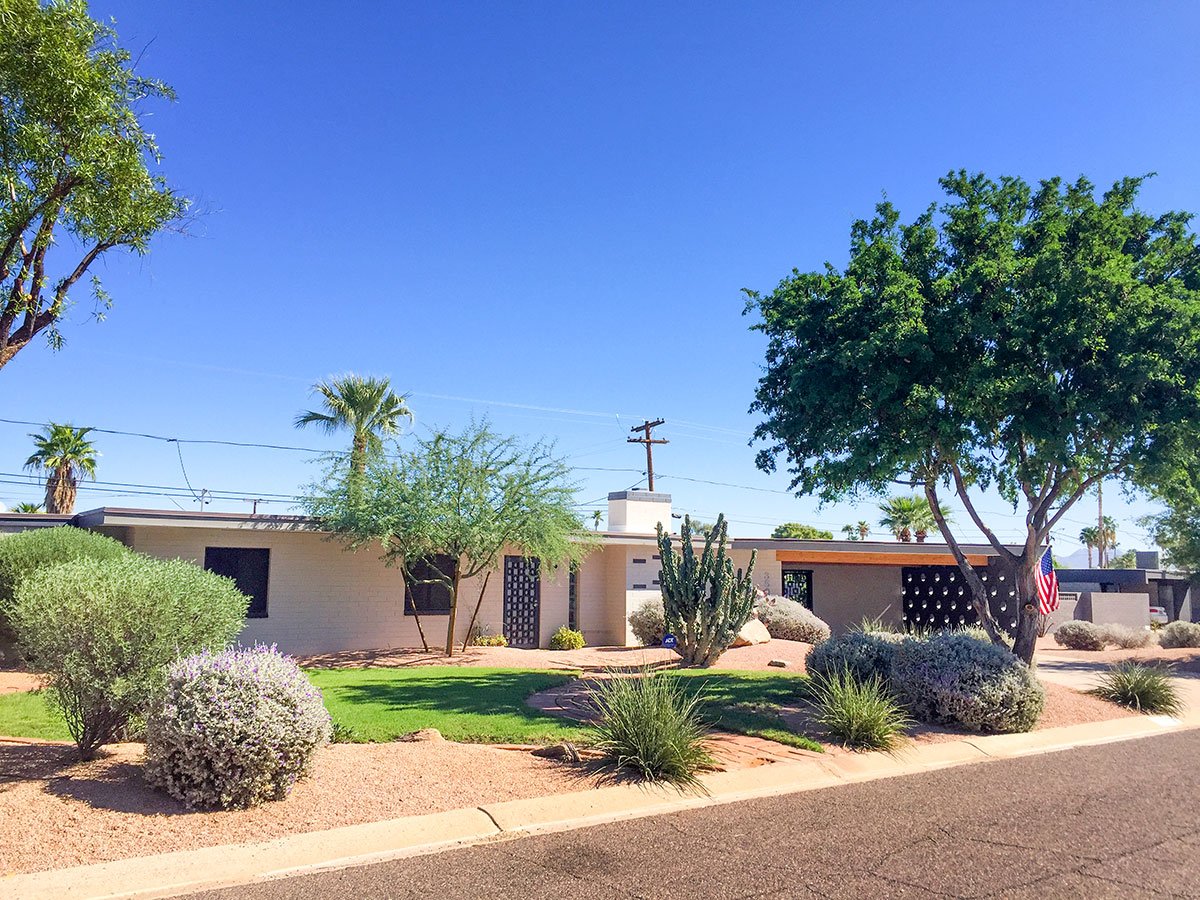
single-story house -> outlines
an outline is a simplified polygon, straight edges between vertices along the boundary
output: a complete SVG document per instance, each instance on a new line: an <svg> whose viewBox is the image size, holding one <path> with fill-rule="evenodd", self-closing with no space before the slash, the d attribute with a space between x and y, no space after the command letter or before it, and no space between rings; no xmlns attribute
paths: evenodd
<svg viewBox="0 0 1200 900"><path fill-rule="evenodd" d="M310 653L420 646L416 613L431 647L444 644L447 609L445 591L428 584L405 585L400 569L386 566L371 548L350 552L309 517L297 516L112 508L105 507L69 516L0 514L0 532L67 523L112 536L137 551L161 558L185 558L232 578L252 600L241 641L274 643L287 652ZM656 524L672 522L670 494L623 490L608 496L608 530L594 534L599 547L572 572L509 553L484 586L482 577L462 583L456 628L458 642L464 640L480 589L484 589L478 620L485 629L504 634L515 647L544 647L561 624L580 629L589 645L634 645L626 616L642 602L660 597ZM968 623L974 619L961 575L945 544L734 537L729 542L734 565L744 567L757 549L754 582L768 593L795 597L839 632L870 616L898 625L938 627ZM996 568L994 551L989 545L966 545L964 551L992 588L994 610L1002 619L1016 616L1011 589Z"/></svg>

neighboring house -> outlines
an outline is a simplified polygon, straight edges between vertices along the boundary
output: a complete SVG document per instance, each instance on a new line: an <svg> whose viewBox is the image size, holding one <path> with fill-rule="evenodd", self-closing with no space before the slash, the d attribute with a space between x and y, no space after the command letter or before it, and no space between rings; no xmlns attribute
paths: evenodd
<svg viewBox="0 0 1200 900"><path fill-rule="evenodd" d="M187 559L233 578L253 600L241 641L275 643L287 652L300 653L421 646L413 611L418 611L431 647L445 642L446 592L420 583L406 591L399 569L386 567L373 547L350 553L309 517L133 509L100 508L70 516L0 514L0 532L67 523L110 535L136 550L156 557ZM574 572L543 566L510 552L488 581L477 621L520 647L545 647L554 631L563 624L581 629L590 646L634 644L626 617L639 603L660 597L656 524L672 522L670 494L623 490L609 495L608 531L591 534L600 545ZM944 627L968 623L974 619L961 575L945 545L858 541L731 538L733 564L746 567L752 550L758 551L754 582L769 593L789 595L804 603L839 632L875 616L896 626ZM994 611L1008 623L1016 614L1009 585L994 567L994 552L987 545L966 545L963 550L992 587ZM459 642L465 637L482 578L462 585L457 623Z"/></svg>
<svg viewBox="0 0 1200 900"><path fill-rule="evenodd" d="M1074 618L1105 624L1123 624L1140 628L1150 623L1150 607L1157 607L1163 610L1168 620L1193 620L1198 612L1193 596L1191 577L1187 574L1162 569L1159 553L1154 551L1137 551L1136 556L1137 569L1102 568L1059 569L1057 573L1064 602L1057 621Z"/></svg>

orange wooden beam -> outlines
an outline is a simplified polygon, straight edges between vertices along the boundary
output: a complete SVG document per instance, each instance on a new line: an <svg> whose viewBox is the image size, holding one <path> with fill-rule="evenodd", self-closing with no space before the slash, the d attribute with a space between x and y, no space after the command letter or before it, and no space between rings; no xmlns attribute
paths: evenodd
<svg viewBox="0 0 1200 900"><path fill-rule="evenodd" d="M778 550L776 554L778 562L790 563L907 566L938 565L954 566L958 564L949 552L908 553L883 552L824 551ZM989 561L987 555L968 555L967 560L973 566L986 566Z"/></svg>

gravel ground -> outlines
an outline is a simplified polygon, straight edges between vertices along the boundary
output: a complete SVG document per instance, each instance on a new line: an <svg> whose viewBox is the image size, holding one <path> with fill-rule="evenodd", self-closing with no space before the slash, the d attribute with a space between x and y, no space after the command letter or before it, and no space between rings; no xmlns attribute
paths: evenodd
<svg viewBox="0 0 1200 900"><path fill-rule="evenodd" d="M9 670L0 672L0 694L12 693L38 689L42 684L41 676L21 671Z"/></svg>
<svg viewBox="0 0 1200 900"><path fill-rule="evenodd" d="M142 779L141 744L114 745L103 759L78 764L73 749L59 744L17 745L0 743L0 876L206 846L265 840L285 835L521 798L588 789L595 783L587 770L533 757L528 753L446 742L438 743L336 744L321 750L313 778L298 785L287 800L244 811L190 813L181 804L147 786Z"/></svg>
<svg viewBox="0 0 1200 900"><path fill-rule="evenodd" d="M410 667L433 665L449 665L473 667L500 667L534 669L596 670L613 667L635 667L668 663L679 660L674 651L658 647L597 647L571 651L559 651L502 647L473 647L448 659L441 653L402 648L372 651L354 651L296 657L300 665L311 668ZM804 672L804 659L811 645L794 641L773 640L768 643L729 649L719 659L716 668L739 670L767 670L770 659L781 659L788 662L787 672Z"/></svg>

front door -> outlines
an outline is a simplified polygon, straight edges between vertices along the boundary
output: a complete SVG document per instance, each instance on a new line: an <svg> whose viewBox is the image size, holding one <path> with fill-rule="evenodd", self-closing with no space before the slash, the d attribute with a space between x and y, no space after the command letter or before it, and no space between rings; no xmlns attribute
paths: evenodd
<svg viewBox="0 0 1200 900"><path fill-rule="evenodd" d="M536 648L539 643L540 605L540 569L538 559L518 556L505 556L504 565L503 610L503 633L511 647Z"/></svg>

